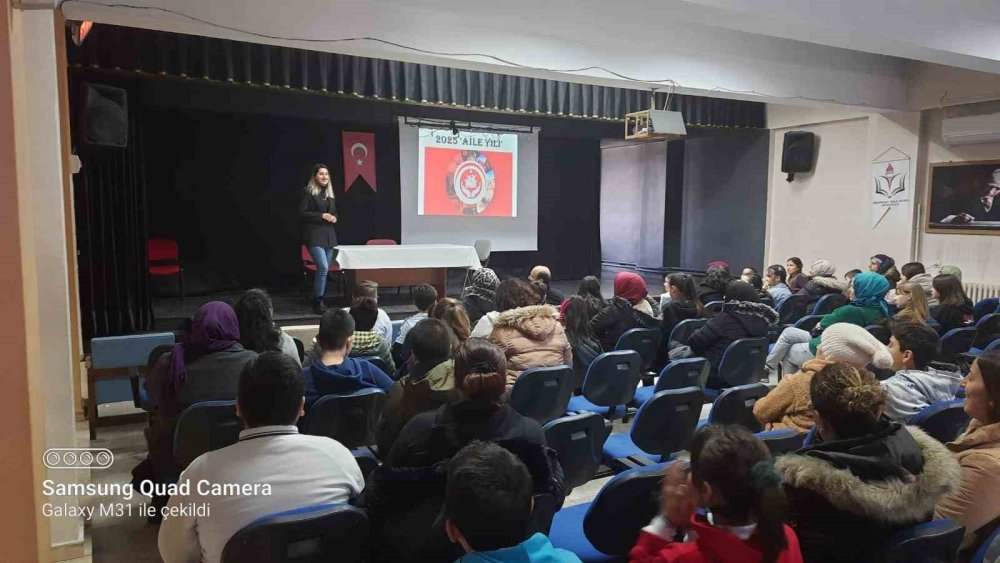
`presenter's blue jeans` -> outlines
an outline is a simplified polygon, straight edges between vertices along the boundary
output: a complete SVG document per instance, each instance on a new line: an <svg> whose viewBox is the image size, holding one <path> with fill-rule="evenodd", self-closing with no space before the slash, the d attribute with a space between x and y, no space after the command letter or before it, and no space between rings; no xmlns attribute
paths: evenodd
<svg viewBox="0 0 1000 563"><path fill-rule="evenodd" d="M314 280L314 297L319 300L325 296L326 283L330 264L333 260L334 254L334 249L320 246L309 246L308 250L316 266L317 270Z"/></svg>

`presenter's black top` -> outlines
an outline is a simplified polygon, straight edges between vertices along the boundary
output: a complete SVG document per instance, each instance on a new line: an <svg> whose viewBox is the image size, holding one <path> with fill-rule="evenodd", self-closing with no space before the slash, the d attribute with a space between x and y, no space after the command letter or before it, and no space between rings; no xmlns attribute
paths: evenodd
<svg viewBox="0 0 1000 563"><path fill-rule="evenodd" d="M302 229L302 244L309 246L320 246L326 248L331 248L337 245L337 238L334 224L324 220L321 215L328 213L337 216L334 198L326 198L323 193L314 196L304 189L301 192L298 210Z"/></svg>

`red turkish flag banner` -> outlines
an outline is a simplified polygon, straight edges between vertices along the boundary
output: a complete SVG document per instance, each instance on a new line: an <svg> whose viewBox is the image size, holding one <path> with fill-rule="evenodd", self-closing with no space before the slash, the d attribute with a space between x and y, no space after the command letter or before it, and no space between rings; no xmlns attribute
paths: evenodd
<svg viewBox="0 0 1000 563"><path fill-rule="evenodd" d="M345 192L349 190L352 185L359 176L364 179L372 190L376 192L376 167L375 138L374 133L342 131L345 188Z"/></svg>

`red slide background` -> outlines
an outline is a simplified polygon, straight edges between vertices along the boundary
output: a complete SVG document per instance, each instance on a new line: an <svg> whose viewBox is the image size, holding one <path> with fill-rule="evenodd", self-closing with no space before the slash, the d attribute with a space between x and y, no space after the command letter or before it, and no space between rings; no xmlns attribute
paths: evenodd
<svg viewBox="0 0 1000 563"><path fill-rule="evenodd" d="M424 164L424 215L463 216L457 199L449 197L447 193L446 178L453 173L461 157L462 149L434 147L425 147ZM512 189L513 167L513 154L508 152L478 151L486 157L492 166L495 177L495 191L493 199L487 208L477 216L494 217L513 217Z"/></svg>

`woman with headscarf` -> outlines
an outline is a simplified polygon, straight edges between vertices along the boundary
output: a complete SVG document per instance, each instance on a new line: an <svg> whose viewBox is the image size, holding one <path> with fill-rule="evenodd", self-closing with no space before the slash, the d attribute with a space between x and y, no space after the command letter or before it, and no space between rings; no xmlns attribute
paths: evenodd
<svg viewBox="0 0 1000 563"><path fill-rule="evenodd" d="M637 328L656 328L658 324L658 307L648 297L645 281L637 274L629 272L619 272L614 279L614 296L608 305L591 320L591 327L594 334L599 340L605 352L614 350L620 336L630 329Z"/></svg>
<svg viewBox="0 0 1000 563"><path fill-rule="evenodd" d="M875 272L884 276L888 281L891 289L895 289L895 287L902 277L895 265L894 259L884 254L878 254L870 258L869 271Z"/></svg>
<svg viewBox="0 0 1000 563"><path fill-rule="evenodd" d="M847 290L849 284L845 281L839 280L835 277L836 267L833 263L827 260L816 260L811 264L809 272L809 279L802 290L797 293L809 296L809 307L812 307L821 298L825 295L843 293Z"/></svg>
<svg viewBox="0 0 1000 563"><path fill-rule="evenodd" d="M472 326L476 324L482 316L491 311L496 311L497 306L496 299L496 291L501 281L491 268L481 268L472 272L469 285L464 288L461 295L462 304L465 308Z"/></svg>
<svg viewBox="0 0 1000 563"><path fill-rule="evenodd" d="M715 389L723 386L723 382L715 379L715 372L726 350L731 343L739 339L766 336L769 327L778 321L778 313L772 308L760 302L759 292L751 285L740 280L729 282L725 294L725 305L723 311L712 316L705 325L694 332L688 340L693 355L706 358L712 366L712 373L707 384Z"/></svg>
<svg viewBox="0 0 1000 563"><path fill-rule="evenodd" d="M726 288L731 279L728 266L724 266L719 263L713 262L710 265L703 280L699 285L698 292L698 296L701 302L706 305L711 302L724 300Z"/></svg>
<svg viewBox="0 0 1000 563"><path fill-rule="evenodd" d="M853 300L848 304L823 317L814 330L816 337L804 330L791 327L784 330L768 356L767 365L772 372L780 365L784 374L795 373L806 361L815 357L820 340L819 332L836 323L844 322L864 327L874 324L890 316L885 296L889 289L889 283L884 276L870 271L857 274L853 281Z"/></svg>

